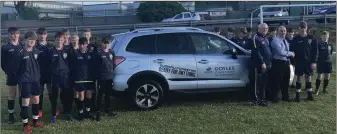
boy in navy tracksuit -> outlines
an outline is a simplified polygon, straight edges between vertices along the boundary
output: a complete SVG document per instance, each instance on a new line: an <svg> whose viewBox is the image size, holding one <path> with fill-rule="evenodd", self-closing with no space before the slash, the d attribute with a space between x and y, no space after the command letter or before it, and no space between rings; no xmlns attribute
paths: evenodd
<svg viewBox="0 0 337 134"><path fill-rule="evenodd" d="M307 24L306 22L301 22L299 26L299 32L300 34L294 37L291 43L290 49L295 53L295 74L297 78L296 85L296 95L295 100L296 102L300 102L301 83L301 79L304 74L305 74L305 78L306 84L305 84L307 91L307 100L314 100L312 93L311 77L313 73L313 68L315 70L318 57L318 47L316 38L312 35L307 33L308 29Z"/></svg>
<svg viewBox="0 0 337 134"><path fill-rule="evenodd" d="M20 33L19 34L19 29L15 27L10 27L8 30L10 40L9 41L6 45L1 46L1 69L5 72L7 81L6 80L6 84L8 89L8 114L9 112L8 123L13 125L14 121L14 105L15 99L17 92L17 87L18 77L14 70L13 69L16 65L15 66L16 56L15 56L22 48L22 46L19 41ZM21 103L21 98L19 101L20 105Z"/></svg>
<svg viewBox="0 0 337 134"><path fill-rule="evenodd" d="M92 33L90 29L85 29L82 34L82 36L86 38L88 41L88 51L91 52L96 52L97 50L97 46L91 42ZM93 78L93 83L95 87L93 91L92 89L92 108L91 110L92 112L96 111L96 97L97 87L98 85L96 80L94 79Z"/></svg>
<svg viewBox="0 0 337 134"><path fill-rule="evenodd" d="M51 61L52 83L52 91L50 95L51 99L52 109L52 114L51 123L56 123L56 116L57 100L59 93L59 89L61 89L60 97L63 105L64 111L64 113L67 117L69 121L72 121L71 109L72 105L73 97L73 91L70 89L69 84L70 83L69 76L69 72L71 67L69 65L69 60L70 50L64 47L64 36L61 32L57 32L55 36L55 39L56 43L49 53L48 56Z"/></svg>
<svg viewBox="0 0 337 134"><path fill-rule="evenodd" d="M322 74L324 74L324 78L323 93L327 93L327 87L329 83L330 73L332 73L332 59L333 45L329 43L328 44L329 36L329 32L325 31L324 31L321 37L321 41L318 45L319 55L318 55L317 74L316 85L316 89L315 91L317 96L319 94L319 90L321 81Z"/></svg>
<svg viewBox="0 0 337 134"><path fill-rule="evenodd" d="M88 47L88 40L83 37L79 39L79 49L74 51L71 56L72 71L74 71L72 76L75 83L74 84L75 89L78 96L77 104L79 115L79 119L82 120L83 118L87 118L91 117L90 112L92 104L91 98L91 92L94 88L93 84L92 83L92 66L95 64L92 64L92 55L88 50L87 45ZM85 101L86 109L84 112L84 102Z"/></svg>
<svg viewBox="0 0 337 134"><path fill-rule="evenodd" d="M110 94L112 91L112 87L113 83L112 79L114 75L114 53L110 48L110 43L112 42L112 38L110 37L104 37L103 40L102 46L95 52L93 56L94 68L96 78L98 81L98 86L97 107L96 120L98 121L100 120L101 102L104 93L105 101L105 112L107 115L114 116L115 114L111 112L110 107Z"/></svg>
<svg viewBox="0 0 337 134"><path fill-rule="evenodd" d="M20 93L22 98L22 103L20 115L21 115L22 120L24 128L24 132L33 132L29 124L28 126L28 109L30 101L30 97L33 101L32 107L33 125L35 127L43 127L44 125L38 120L39 104L39 95L41 94L40 90L40 82L39 84L40 76L40 67L37 59L39 58L39 50L35 48L34 47L36 43L37 37L36 33L30 31L25 34L25 44L24 48L20 50L20 51L17 55L16 66L17 64L16 71L18 77L18 81L20 89Z"/></svg>
<svg viewBox="0 0 337 134"><path fill-rule="evenodd" d="M39 113L39 118L42 117L43 113L42 109L43 105L43 95L45 84L49 93L50 91L51 93L51 74L50 65L50 61L48 57L48 52L52 49L52 45L47 42L47 32L46 28L40 28L37 30L38 38L38 39L36 47L39 51L39 56L38 60L40 68L40 74L41 76L40 81L40 85L41 91L39 105L40 110Z"/></svg>
<svg viewBox="0 0 337 134"><path fill-rule="evenodd" d="M60 32L62 32L63 35L64 33L64 41L65 39L64 44L65 48L69 49L71 47L70 43L71 45L70 38L70 33L68 29L64 29Z"/></svg>
<svg viewBox="0 0 337 134"><path fill-rule="evenodd" d="M231 40L243 48L247 49L249 48L248 45L249 40L246 35L247 35L247 29L245 27L241 27L243 28L240 28L240 33L238 35L231 39Z"/></svg>

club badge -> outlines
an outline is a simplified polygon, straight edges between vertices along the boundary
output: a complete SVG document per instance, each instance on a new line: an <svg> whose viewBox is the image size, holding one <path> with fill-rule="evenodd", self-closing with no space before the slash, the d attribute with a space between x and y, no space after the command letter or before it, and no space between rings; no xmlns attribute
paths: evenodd
<svg viewBox="0 0 337 134"><path fill-rule="evenodd" d="M244 41L241 43L246 44L246 42Z"/></svg>
<svg viewBox="0 0 337 134"><path fill-rule="evenodd" d="M308 39L308 42L311 46L312 39Z"/></svg>
<svg viewBox="0 0 337 134"><path fill-rule="evenodd" d="M110 53L109 57L112 61L113 58L113 55L111 54Z"/></svg>
<svg viewBox="0 0 337 134"><path fill-rule="evenodd" d="M38 54L34 54L34 58L37 59L38 58Z"/></svg>
<svg viewBox="0 0 337 134"><path fill-rule="evenodd" d="M63 58L66 59L67 57L67 53L63 53Z"/></svg>
<svg viewBox="0 0 337 134"><path fill-rule="evenodd" d="M91 59L91 57L92 56L88 55L88 59Z"/></svg>
<svg viewBox="0 0 337 134"><path fill-rule="evenodd" d="M94 49L94 47L91 47L92 52Z"/></svg>

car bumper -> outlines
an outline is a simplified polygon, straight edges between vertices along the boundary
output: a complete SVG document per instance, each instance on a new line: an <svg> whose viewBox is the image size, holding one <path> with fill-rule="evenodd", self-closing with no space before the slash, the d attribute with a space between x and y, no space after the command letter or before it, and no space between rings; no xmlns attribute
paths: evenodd
<svg viewBox="0 0 337 134"><path fill-rule="evenodd" d="M128 87L127 81L128 81L131 76L132 75L119 75L117 73L113 79L114 83L113 89L114 87L114 90L119 91L125 91Z"/></svg>

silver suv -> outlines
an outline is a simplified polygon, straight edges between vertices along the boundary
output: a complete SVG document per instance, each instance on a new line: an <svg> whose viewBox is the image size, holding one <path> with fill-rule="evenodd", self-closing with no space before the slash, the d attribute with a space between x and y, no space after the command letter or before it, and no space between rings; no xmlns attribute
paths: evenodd
<svg viewBox="0 0 337 134"><path fill-rule="evenodd" d="M111 35L115 38L111 46L116 55L115 60L116 67L114 79L114 89L117 91L125 91L131 96L133 104L140 109L152 109L158 107L163 101L167 91L194 92L203 92L230 91L244 89L249 82L248 75L248 61L250 57L250 52L242 48L228 39L214 33L191 27L166 27L162 28L152 28L138 29L124 33Z"/></svg>

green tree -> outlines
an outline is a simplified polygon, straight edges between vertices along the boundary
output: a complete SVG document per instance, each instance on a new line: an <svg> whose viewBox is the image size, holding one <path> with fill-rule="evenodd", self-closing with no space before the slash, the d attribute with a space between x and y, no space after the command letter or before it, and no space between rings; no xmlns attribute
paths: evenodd
<svg viewBox="0 0 337 134"><path fill-rule="evenodd" d="M186 11L182 5L178 2L164 2L162 1L158 2L152 1L148 1L150 2L144 2L140 4L137 10L137 16L144 22L158 22L166 18L170 18L179 13Z"/></svg>
<svg viewBox="0 0 337 134"><path fill-rule="evenodd" d="M39 8L37 7L35 7L31 4L33 3L22 1L18 1L20 2L14 2L14 5L17 12L20 18L24 19L25 20L39 19Z"/></svg>

